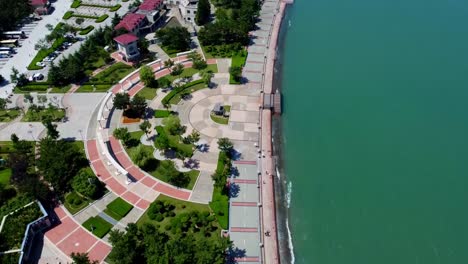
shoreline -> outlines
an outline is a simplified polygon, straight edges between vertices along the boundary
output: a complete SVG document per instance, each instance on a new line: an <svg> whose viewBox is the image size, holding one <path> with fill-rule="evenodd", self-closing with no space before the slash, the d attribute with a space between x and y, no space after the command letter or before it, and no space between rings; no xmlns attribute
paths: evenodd
<svg viewBox="0 0 468 264"><path fill-rule="evenodd" d="M276 199L278 199L275 190L275 181L277 174L275 157L273 154L273 137L272 110L263 108L264 102L264 97L262 96L261 103L262 107L260 115L261 136L260 147L262 155L261 164L261 177L262 181L261 188L262 228L261 240L263 247L263 263L276 264L280 264L280 255L278 237L279 236L276 211ZM281 0L275 17L268 46L268 52L266 56L266 61L264 77L262 84L262 94L267 95L273 93L274 77L274 73L279 36L283 18L285 14L286 5L294 3L292 0Z"/></svg>

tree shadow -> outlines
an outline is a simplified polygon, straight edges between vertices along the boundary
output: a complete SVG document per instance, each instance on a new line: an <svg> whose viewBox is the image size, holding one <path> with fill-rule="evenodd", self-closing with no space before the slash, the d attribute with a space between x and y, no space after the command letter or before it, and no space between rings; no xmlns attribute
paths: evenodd
<svg viewBox="0 0 468 264"><path fill-rule="evenodd" d="M184 163L184 167L192 169L197 169L199 168L200 162L198 160L194 159L189 159L185 162Z"/></svg>
<svg viewBox="0 0 468 264"><path fill-rule="evenodd" d="M237 151L238 150L232 149L230 152L230 156L232 160L237 161L235 160L240 160L242 156L242 153Z"/></svg>
<svg viewBox="0 0 468 264"><path fill-rule="evenodd" d="M234 198L238 197L240 190L241 189L239 184L233 183L231 183L229 187L229 196L230 198Z"/></svg>
<svg viewBox="0 0 468 264"><path fill-rule="evenodd" d="M227 256L226 263L229 264L234 264L238 263L237 258L242 258L246 256L246 250L244 249L240 249L237 247L234 248L232 245L227 251Z"/></svg>
<svg viewBox="0 0 468 264"><path fill-rule="evenodd" d="M233 166L230 169L230 174L232 178L236 178L239 177L240 174L238 168Z"/></svg>

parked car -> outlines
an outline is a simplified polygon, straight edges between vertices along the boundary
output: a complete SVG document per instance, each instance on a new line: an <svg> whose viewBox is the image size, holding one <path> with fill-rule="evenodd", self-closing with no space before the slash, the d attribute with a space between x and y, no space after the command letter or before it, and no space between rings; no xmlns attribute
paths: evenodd
<svg viewBox="0 0 468 264"><path fill-rule="evenodd" d="M41 73L37 73L33 74L33 75L29 77L29 81L35 81L42 80L44 79L44 75Z"/></svg>
<svg viewBox="0 0 468 264"><path fill-rule="evenodd" d="M37 62L36 65L37 66L41 67L45 67L46 66L45 63L41 62Z"/></svg>

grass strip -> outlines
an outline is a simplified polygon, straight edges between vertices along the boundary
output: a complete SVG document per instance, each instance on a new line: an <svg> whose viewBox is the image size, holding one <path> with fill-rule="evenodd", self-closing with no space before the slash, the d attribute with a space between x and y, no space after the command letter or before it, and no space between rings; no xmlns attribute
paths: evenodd
<svg viewBox="0 0 468 264"><path fill-rule="evenodd" d="M102 218L98 216L96 216L90 218L83 223L83 227L92 232L93 234L99 238L103 238L111 229L114 226Z"/></svg>

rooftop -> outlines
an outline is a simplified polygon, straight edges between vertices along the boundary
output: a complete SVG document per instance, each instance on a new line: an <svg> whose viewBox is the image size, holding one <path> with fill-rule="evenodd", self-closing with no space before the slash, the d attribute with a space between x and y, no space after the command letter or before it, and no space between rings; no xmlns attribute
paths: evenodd
<svg viewBox="0 0 468 264"><path fill-rule="evenodd" d="M132 31L145 19L145 15L141 14L129 13L128 14L124 16L122 20L113 28L116 30L117 30L121 28L125 28L127 30L131 32Z"/></svg>
<svg viewBox="0 0 468 264"><path fill-rule="evenodd" d="M134 35L129 33L115 37L114 40L118 43L124 45L126 45L133 42L137 41L138 39L139 38Z"/></svg>
<svg viewBox="0 0 468 264"><path fill-rule="evenodd" d="M139 6L139 10L150 11L155 10L158 6L162 4L162 0L146 0Z"/></svg>
<svg viewBox="0 0 468 264"><path fill-rule="evenodd" d="M49 0L30 0L31 5L33 6L37 6L46 5L48 1Z"/></svg>

